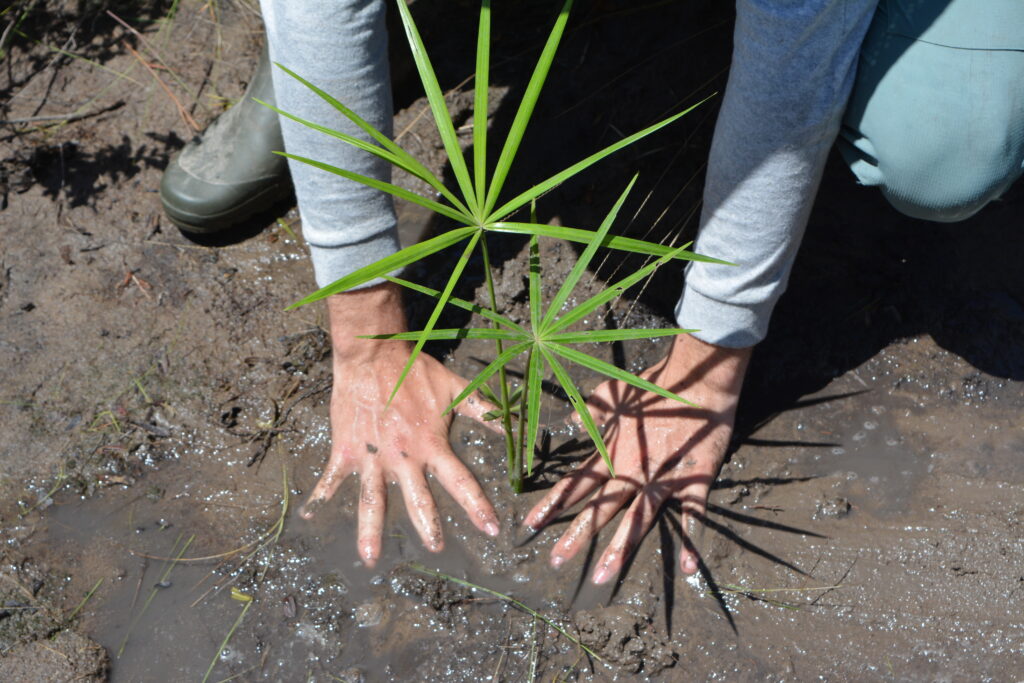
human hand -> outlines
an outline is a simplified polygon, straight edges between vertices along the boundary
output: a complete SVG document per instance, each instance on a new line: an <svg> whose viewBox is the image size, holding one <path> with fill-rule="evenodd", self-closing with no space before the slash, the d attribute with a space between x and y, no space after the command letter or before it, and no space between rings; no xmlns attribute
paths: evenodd
<svg viewBox="0 0 1024 683"><path fill-rule="evenodd" d="M328 298L333 354L334 381L330 409L332 447L328 463L300 515L310 520L320 506L332 497L346 477L354 473L360 476L357 547L365 564L372 568L380 554L389 482L399 485L410 518L427 549L436 553L443 548L442 524L425 475L432 474L466 512L475 526L493 537L498 534L498 521L492 506L471 472L452 452L447 438L453 415L441 416L447 405L466 387L466 382L427 354L420 354L390 406L384 407L409 356L411 345L398 341L356 339L357 335L403 332L406 328L400 293L396 285L384 284ZM494 407L475 394L462 402L455 412L479 420Z"/></svg>
<svg viewBox="0 0 1024 683"><path fill-rule="evenodd" d="M688 335L680 335L664 360L645 370L641 376L701 406L696 408L637 389L620 381L604 382L587 401L596 422L605 426L604 438L617 476L611 478L601 455L595 454L555 485L524 519L524 526L539 530L558 512L569 508L596 491L552 549L551 564L556 568L575 555L632 499L615 534L598 561L591 580L601 585L621 570L627 559L653 524L663 504L673 497L682 503L684 547L680 554L680 567L686 575L697 573L698 559L692 538L695 527L704 514L708 494L730 441L738 399L752 348L732 349L710 345Z"/></svg>

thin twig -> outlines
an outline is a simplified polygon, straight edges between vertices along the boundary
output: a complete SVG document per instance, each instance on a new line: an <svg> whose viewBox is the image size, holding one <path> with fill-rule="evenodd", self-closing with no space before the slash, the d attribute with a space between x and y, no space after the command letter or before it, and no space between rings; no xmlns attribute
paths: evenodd
<svg viewBox="0 0 1024 683"><path fill-rule="evenodd" d="M117 109L125 105L124 101L119 101L105 108L84 113L74 113L46 115L0 120L0 125L20 125L56 121L67 123L100 115Z"/></svg>
<svg viewBox="0 0 1024 683"><path fill-rule="evenodd" d="M185 109L181 102L174 94L166 83L157 75L155 71L132 46L125 45L129 52L144 66L172 100L176 106L182 118L194 131L199 132L201 128L189 113Z"/></svg>

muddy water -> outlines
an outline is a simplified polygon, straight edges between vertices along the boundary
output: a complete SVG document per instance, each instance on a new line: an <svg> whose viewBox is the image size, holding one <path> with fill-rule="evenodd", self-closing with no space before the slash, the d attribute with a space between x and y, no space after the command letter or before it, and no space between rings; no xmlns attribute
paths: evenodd
<svg viewBox="0 0 1024 683"><path fill-rule="evenodd" d="M81 627L115 655L128 634L123 655L114 661L111 680L200 680L244 605L228 593L231 585L256 599L217 661L211 681L237 675L242 680L490 680L542 679L631 680L636 674L661 680L796 679L816 677L913 680L995 678L1024 664L1024 466L1012 385L985 400L983 422L960 395L935 405L937 388L904 379L920 352L935 353L934 343L925 337L852 370L748 436L723 470L701 542L707 571L685 582L673 570L678 537L667 516L645 541L624 579L600 590L587 584L588 558L579 557L557 572L546 568L545 556L564 523L531 539L517 533L517 521L541 491L514 498L504 485L499 442L469 421L456 421L452 445L473 467L496 504L504 535L493 541L473 529L443 492L438 494L448 545L440 555L424 551L394 494L380 566L370 571L354 556L354 481L339 490L339 502L308 522L297 517L295 504L316 478L316 458L284 459L292 498L281 536L239 569L242 553L200 562L178 562L162 582L177 542L195 534L185 559L220 554L261 538L281 514L281 462L267 463L257 472L244 468L244 453L214 448L205 461L168 463L130 490L111 490L88 501L61 499L48 512L29 552L71 568L72 595L103 577L105 583L82 612ZM577 634L608 662L589 660L568 640L493 596L416 572L414 562L516 597ZM457 352L455 364L469 363L482 350L468 347ZM552 433L553 450L574 436L566 426ZM549 403L551 423L559 426L565 408Z"/></svg>

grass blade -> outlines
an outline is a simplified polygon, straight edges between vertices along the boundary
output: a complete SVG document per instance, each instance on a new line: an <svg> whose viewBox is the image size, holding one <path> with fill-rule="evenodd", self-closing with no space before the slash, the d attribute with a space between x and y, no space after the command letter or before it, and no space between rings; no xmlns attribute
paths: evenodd
<svg viewBox="0 0 1024 683"><path fill-rule="evenodd" d="M448 303L468 311L479 314L483 317L495 323L526 334L525 329L510 319L497 313L490 309L456 297L450 297ZM390 276L382 276L386 280L420 293L436 298L440 296L440 291L399 278Z"/></svg>
<svg viewBox="0 0 1024 683"><path fill-rule="evenodd" d="M488 189L483 214L490 215L491 209L495 204L506 179L548 74L568 19L573 0L566 0L561 9L544 47L527 87L498 160L491 183Z"/></svg>
<svg viewBox="0 0 1024 683"><path fill-rule="evenodd" d="M178 551L177 548L182 535L179 535L172 550L172 556L177 549L177 553L165 566L164 572L160 576L158 583L151 591L139 611L130 622L128 629L118 648L117 656L118 660L123 654L130 637L136 626L148 609L151 603L159 591L159 586L166 583L173 569L184 555L188 548L195 539L194 533L184 543Z"/></svg>
<svg viewBox="0 0 1024 683"><path fill-rule="evenodd" d="M459 212L465 214L464 221L472 223L472 217L465 205L432 174L417 161L406 155L409 159L401 157L388 150L361 139L312 122L284 111L275 106L255 98L255 101L271 109L281 115L319 132L338 139L357 148L379 157L392 164L425 181L437 190L450 201Z"/></svg>
<svg viewBox="0 0 1024 683"><path fill-rule="evenodd" d="M79 604L64 619L65 623L69 622L80 612L97 591L104 580L104 578L100 578L87 593Z"/></svg>
<svg viewBox="0 0 1024 683"><path fill-rule="evenodd" d="M391 272L454 244L475 233L479 234L479 228L467 226L458 228L408 247L357 270L295 303L288 307L289 310L340 292L343 292L373 279L385 276Z"/></svg>
<svg viewBox="0 0 1024 683"><path fill-rule="evenodd" d="M474 214L479 213L479 207L463 154L453 124L449 115L445 98L441 90L424 45L412 17L405 0L397 0L402 21L415 62L440 135L457 181L468 206Z"/></svg>
<svg viewBox="0 0 1024 683"><path fill-rule="evenodd" d="M708 100L712 95L683 111L612 144L527 190L503 205L499 208L487 213L487 222L496 221L510 214L530 201L577 174L604 158L674 122Z"/></svg>
<svg viewBox="0 0 1024 683"><path fill-rule="evenodd" d="M554 322L547 331L549 335L559 330L563 330L587 316L599 306L621 295L632 286L651 274L660 266L674 258L677 251L681 251L686 247L680 247L643 267L608 287L596 295L578 305L571 311Z"/></svg>
<svg viewBox="0 0 1024 683"><path fill-rule="evenodd" d="M566 392L573 407L579 416L588 434L593 441L597 450L601 455L612 477L615 476L614 467L609 455L601 433L597 426L587 405L568 373L555 356L543 344L538 346L562 387Z"/></svg>
<svg viewBox="0 0 1024 683"><path fill-rule="evenodd" d="M592 259L605 235L607 235L612 224L616 218L620 209L639 176L635 175L602 222L591 241L576 262L551 302L536 334L541 334L548 328L575 287ZM536 235L530 239L537 240Z"/></svg>
<svg viewBox="0 0 1024 683"><path fill-rule="evenodd" d="M299 161L365 185L388 193L416 204L461 223L466 223L465 216L457 210L430 199L426 198L395 185L336 167L328 164L285 152L274 151L275 154Z"/></svg>
<svg viewBox="0 0 1024 683"><path fill-rule="evenodd" d="M526 457L526 471L528 476L532 475L535 448L539 427L539 420L543 362L542 354L534 350L529 356L526 378L525 411L521 409L521 414L526 413L526 437L523 441L522 447Z"/></svg>
<svg viewBox="0 0 1024 683"><path fill-rule="evenodd" d="M543 303L541 297L540 274L540 262L538 238L531 235L529 250L529 305L531 320L531 325L534 335L539 334L541 327L541 314Z"/></svg>
<svg viewBox="0 0 1024 683"><path fill-rule="evenodd" d="M446 328L427 331L412 331L400 333L393 333L370 335L361 335L357 338L368 339L391 340L416 340L423 336L429 341L438 340L483 339L496 339L525 342L528 338L522 333L513 331L490 328Z"/></svg>
<svg viewBox="0 0 1024 683"><path fill-rule="evenodd" d="M482 235L482 230L476 230L473 234L455 266L443 292L441 293L428 321L415 344L407 362L388 399L386 407L391 403L411 369L422 348L441 313L457 282L469 260L469 256ZM404 7L404 1L400 0L400 4Z"/></svg>
<svg viewBox="0 0 1024 683"><path fill-rule="evenodd" d="M211 662L202 680L202 683L207 682L216 664L219 660L221 654L227 646L231 638L243 620L247 612L253 604L252 598L238 591L240 595L245 595L246 600L243 600L245 604L240 613L222 641Z"/></svg>
<svg viewBox="0 0 1024 683"><path fill-rule="evenodd" d="M484 228L489 231L516 234L537 235L541 237L549 237L588 245L594 239L595 231L534 223L506 222L502 221L485 225ZM678 251L679 249L648 241L612 235L606 235L601 241L600 246L644 255L661 256ZM682 246L683 251L674 257L683 260L689 260L728 265L736 264L684 250L693 243L689 242Z"/></svg>
<svg viewBox="0 0 1024 683"><path fill-rule="evenodd" d="M658 328L654 329L627 329L605 330L590 330L586 331L562 333L549 337L547 340L564 344L569 343L586 343L591 342L596 343L640 339L651 339L659 337L693 333L699 331L695 329L667 328Z"/></svg>
<svg viewBox="0 0 1024 683"><path fill-rule="evenodd" d="M567 346L552 342L550 346L551 350L566 359L617 380L625 382L637 388L654 393L660 396L680 402L693 407L699 407L698 405L645 379L639 377L610 363L606 362Z"/></svg>
<svg viewBox="0 0 1024 683"><path fill-rule="evenodd" d="M480 14L478 34L474 91L473 145L476 200L478 206L483 206L486 199L486 150L487 142L489 70L491 1L482 0Z"/></svg>
<svg viewBox="0 0 1024 683"><path fill-rule="evenodd" d="M477 389L482 387L491 376L514 358L532 346L534 342L523 342L505 350L474 377L458 396L457 395L442 414L446 415L450 412L460 403Z"/></svg>

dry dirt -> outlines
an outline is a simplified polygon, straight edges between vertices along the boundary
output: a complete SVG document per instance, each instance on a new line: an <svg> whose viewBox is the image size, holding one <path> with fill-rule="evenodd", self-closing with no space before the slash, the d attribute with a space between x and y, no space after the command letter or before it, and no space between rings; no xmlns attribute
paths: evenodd
<svg viewBox="0 0 1024 683"><path fill-rule="evenodd" d="M545 464L523 497L508 492L500 443L478 427L457 420L452 445L471 464L500 513L503 536L485 539L441 496L449 549L437 556L424 552L398 506L391 507L383 559L371 572L354 556L354 482L342 486L338 504L309 523L294 515L295 501L312 486L326 454L329 351L321 308L282 309L314 287L303 247L276 219L301 236L301 220L287 204L213 245L187 241L161 216L157 188L168 157L243 91L262 38L259 18L249 2L51 2L16 2L0 19L0 30L28 6L0 66L0 578L0 677L4 680L200 680L213 661L212 680L394 681L561 680L1012 680L1024 667L1024 271L1024 196L1019 189L963 225L936 226L903 218L831 164L789 290L751 367L730 459L712 495L699 578L686 581L674 569L680 539L675 514L664 514L619 583L598 590L584 580L601 542L556 573L544 561L564 522L532 539L517 534L518 521L548 485L585 455L558 396L545 396ZM729 9L708 1L668 4L580 3L511 184L520 187L723 87L729 47ZM590 227L636 170L642 175L622 233L667 241L692 234L715 105L711 103L668 130L543 198L541 219ZM492 128L506 128L553 10L539 0L497 15ZM413 3L458 123L469 121L473 2ZM437 169L442 155L400 43L392 45L400 142ZM679 288L679 272L663 270L649 287L605 311L601 325L666 326ZM521 315L525 292L523 243L498 240L500 295ZM420 572L416 563L509 595L554 621L602 658L591 657L546 624L488 593ZM641 341L605 350L607 358L634 371L657 359L664 346ZM485 344L430 349L467 375L491 352ZM562 245L544 245L551 283L570 267L577 253ZM403 229L409 238L446 227L403 207ZM443 254L411 274L430 285L452 265ZM481 281L479 262L460 295L472 299ZM597 274L609 278L623 265L611 258ZM251 608L231 598L231 587L254 598ZM412 319L425 317L423 302L410 301ZM221 642L247 608L226 648Z"/></svg>

